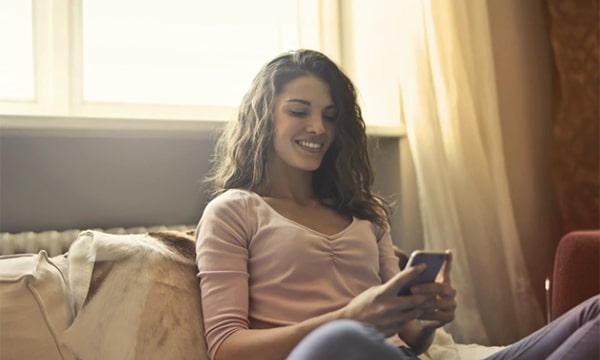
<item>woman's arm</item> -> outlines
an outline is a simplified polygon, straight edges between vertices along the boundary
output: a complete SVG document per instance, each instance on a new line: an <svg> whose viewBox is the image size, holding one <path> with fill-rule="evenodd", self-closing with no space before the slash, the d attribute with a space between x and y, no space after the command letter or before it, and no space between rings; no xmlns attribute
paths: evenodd
<svg viewBox="0 0 600 360"><path fill-rule="evenodd" d="M360 294L344 307L336 311L306 320L297 324L269 329L245 329L236 331L226 338L216 351L215 360L234 360L243 358L249 360L277 360L284 359L303 338L319 326L331 321L339 319L351 319L370 324L387 336L395 334L410 321L422 315L424 311L420 308L428 299L426 295L397 296L398 292L406 282L422 271L424 267L412 267L401 272L384 284L370 288Z"/></svg>
<svg viewBox="0 0 600 360"><path fill-rule="evenodd" d="M239 330L231 334L221 345L217 350L215 358L217 360L241 359L250 360L283 360L302 339L312 331L321 325L334 320L342 318L342 310L333 312L309 319L300 323L292 325L267 329L247 329Z"/></svg>

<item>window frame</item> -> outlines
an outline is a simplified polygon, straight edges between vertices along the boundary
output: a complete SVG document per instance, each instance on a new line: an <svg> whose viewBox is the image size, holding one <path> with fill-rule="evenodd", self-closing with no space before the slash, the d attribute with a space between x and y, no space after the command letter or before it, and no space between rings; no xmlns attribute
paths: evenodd
<svg viewBox="0 0 600 360"><path fill-rule="evenodd" d="M14 101L0 99L0 127L39 128L133 129L214 129L222 126L224 122L235 118L237 106L213 106L83 102L83 88L82 5L84 0L32 0L35 97L33 101ZM353 47L352 1L341 0L299 0L298 5L299 20L303 24L299 29L299 46L324 51L332 60L341 65L351 78L356 74L354 52L361 52ZM367 131L370 135L388 137L402 137L406 132L400 120L398 125L367 124Z"/></svg>

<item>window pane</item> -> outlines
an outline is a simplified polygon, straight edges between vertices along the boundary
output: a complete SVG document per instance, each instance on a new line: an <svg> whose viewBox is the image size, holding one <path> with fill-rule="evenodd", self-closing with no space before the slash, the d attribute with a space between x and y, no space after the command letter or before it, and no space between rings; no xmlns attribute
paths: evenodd
<svg viewBox="0 0 600 360"><path fill-rule="evenodd" d="M33 41L32 8L31 1L17 0L0 0L0 43L2 47L0 59L0 98L11 100L33 100L35 95L34 80L33 55Z"/></svg>
<svg viewBox="0 0 600 360"><path fill-rule="evenodd" d="M298 46L298 25L297 0L223 0L219 1L183 0L164 1L160 0L85 0L83 4L83 96L85 101L96 101L140 103L207 105L237 105L261 65L271 57L281 52Z"/></svg>

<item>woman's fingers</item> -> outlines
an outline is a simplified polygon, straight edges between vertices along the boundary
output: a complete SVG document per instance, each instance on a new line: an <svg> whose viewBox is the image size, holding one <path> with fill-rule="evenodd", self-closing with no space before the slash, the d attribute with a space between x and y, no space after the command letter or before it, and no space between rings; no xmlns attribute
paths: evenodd
<svg viewBox="0 0 600 360"><path fill-rule="evenodd" d="M385 322L382 322L378 327L379 330L386 335L386 337L397 334L400 332L404 325L410 321L417 319L424 315L424 310L420 309L412 309L412 310L401 312L396 315L387 317Z"/></svg>
<svg viewBox="0 0 600 360"><path fill-rule="evenodd" d="M439 323L435 326L442 326L453 321L455 317L455 311L442 311L438 310L436 311L425 311L422 315L418 317L419 320L428 321L433 321Z"/></svg>
<svg viewBox="0 0 600 360"><path fill-rule="evenodd" d="M413 294L425 295L432 297L455 297L457 291L453 287L448 284L444 283L430 283L417 285L411 288Z"/></svg>
<svg viewBox="0 0 600 360"><path fill-rule="evenodd" d="M413 267L407 268L397 274L387 282L384 285L384 290L386 294L397 296L400 291L407 282L425 270L426 264L420 264Z"/></svg>
<svg viewBox="0 0 600 360"><path fill-rule="evenodd" d="M441 276L441 282L448 284L451 284L450 276L451 272L453 254L451 250L450 251L449 249L444 252L447 254L447 258L440 272Z"/></svg>

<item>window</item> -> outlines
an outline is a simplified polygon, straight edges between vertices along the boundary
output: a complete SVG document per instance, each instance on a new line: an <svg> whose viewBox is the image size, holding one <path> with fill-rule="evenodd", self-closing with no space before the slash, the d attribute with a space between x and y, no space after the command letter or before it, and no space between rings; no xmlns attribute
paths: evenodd
<svg viewBox="0 0 600 360"><path fill-rule="evenodd" d="M233 116L235 108L260 66L268 59L283 51L300 47L314 48L324 51L320 16L333 2L323 5L320 0L173 0L169 1L153 0L0 0L0 39L9 56L0 57L0 91L0 114L114 118L146 118L190 120L228 120Z"/></svg>
<svg viewBox="0 0 600 360"><path fill-rule="evenodd" d="M25 1L0 0L0 7L4 11L0 11L0 44L2 44L2 55L0 58L0 98L16 101L33 101L35 96L33 50L33 39L32 6L31 2Z"/></svg>
<svg viewBox="0 0 600 360"><path fill-rule="evenodd" d="M399 97L395 71L401 58L393 45L403 24L400 0L384 0L377 8L368 0L105 0L0 0L0 40L3 50L0 62L0 125L10 123L19 126L29 121L33 127L62 121L76 126L96 123L111 127L129 119L162 120L166 122L192 125L190 121L212 123L234 118L236 107L259 68L268 59L286 50L302 47L321 50L342 66L357 86L370 133L396 136L402 132L399 119Z"/></svg>
<svg viewBox="0 0 600 360"><path fill-rule="evenodd" d="M103 0L82 2L82 54L83 102L103 102L217 106L234 106L238 103L255 73L268 57L299 46L297 5L295 0L212 1L182 0L159 1L137 0Z"/></svg>

